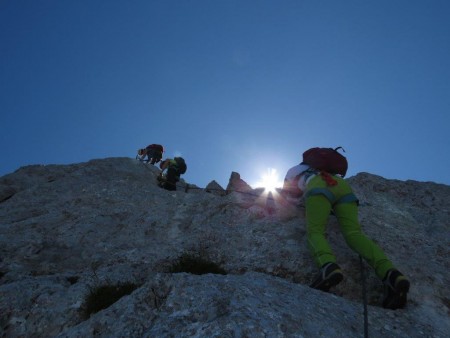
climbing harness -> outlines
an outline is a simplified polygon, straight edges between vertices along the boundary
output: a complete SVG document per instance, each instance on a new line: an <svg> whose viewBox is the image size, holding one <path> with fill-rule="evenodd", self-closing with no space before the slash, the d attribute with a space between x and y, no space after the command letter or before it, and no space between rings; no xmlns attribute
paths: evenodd
<svg viewBox="0 0 450 338"><path fill-rule="evenodd" d="M325 188L313 188L306 193L305 198L316 195L322 195L327 198L331 205L335 206L334 205L343 203L347 203L356 202L359 206L359 202L356 196L352 193L347 194L338 199L337 200L335 196L334 195L329 189Z"/></svg>

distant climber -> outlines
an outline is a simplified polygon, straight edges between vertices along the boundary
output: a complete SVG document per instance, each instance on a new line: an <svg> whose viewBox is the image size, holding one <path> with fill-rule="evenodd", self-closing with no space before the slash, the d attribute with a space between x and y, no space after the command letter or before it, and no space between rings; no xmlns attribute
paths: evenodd
<svg viewBox="0 0 450 338"><path fill-rule="evenodd" d="M358 219L358 201L351 188L343 178L347 169L347 160L336 149L326 148L312 148L304 153L302 162L288 170L285 179L282 194L296 198L303 196L305 200L306 214L307 239L309 248L315 261L320 268L320 272L310 286L325 292L342 281L343 275L342 271L336 263L336 259L325 237L326 224L331 211L336 216L345 239L350 248L359 254L374 270L385 286L385 293L382 307L390 309L404 308L407 302L407 293L411 284L406 277L396 269L380 247L363 234ZM311 163L317 163L315 168ZM319 159L322 155L325 158Z"/></svg>
<svg viewBox="0 0 450 338"><path fill-rule="evenodd" d="M186 161L181 157L174 157L174 159L167 159L160 163L160 167L162 171L160 175L158 176L159 186L167 190L174 191L176 190L176 184L179 180L181 175L185 173L187 169Z"/></svg>
<svg viewBox="0 0 450 338"><path fill-rule="evenodd" d="M153 165L161 161L164 151L164 149L162 145L158 144L151 144L145 148L139 149L136 158L142 161L153 164Z"/></svg>

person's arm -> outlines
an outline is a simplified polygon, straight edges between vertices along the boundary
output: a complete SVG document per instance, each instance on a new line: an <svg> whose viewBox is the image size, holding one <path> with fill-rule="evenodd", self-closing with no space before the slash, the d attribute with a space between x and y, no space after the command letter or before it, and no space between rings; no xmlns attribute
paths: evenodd
<svg viewBox="0 0 450 338"><path fill-rule="evenodd" d="M285 179L282 190L283 193L288 196L294 198L299 198L303 195L303 191L299 188L298 183L301 175L299 175L292 179Z"/></svg>
<svg viewBox="0 0 450 338"><path fill-rule="evenodd" d="M160 167L161 171L163 171L167 168L169 161L167 158L166 160L165 160L160 163Z"/></svg>

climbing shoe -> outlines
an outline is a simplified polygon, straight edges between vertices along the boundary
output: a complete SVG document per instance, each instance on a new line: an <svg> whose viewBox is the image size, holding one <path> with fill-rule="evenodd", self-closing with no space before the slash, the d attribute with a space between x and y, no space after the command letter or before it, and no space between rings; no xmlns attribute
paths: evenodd
<svg viewBox="0 0 450 338"><path fill-rule="evenodd" d="M339 266L335 263L327 263L323 265L319 273L313 282L309 287L316 289L326 292L328 292L330 288L336 285L342 281L343 277L342 271Z"/></svg>
<svg viewBox="0 0 450 338"><path fill-rule="evenodd" d="M407 279L402 273L395 269L392 269L387 272L386 276L383 280L384 286L385 284L383 307L389 309L396 310L394 309L404 308L407 302L407 294L410 287L410 283Z"/></svg>

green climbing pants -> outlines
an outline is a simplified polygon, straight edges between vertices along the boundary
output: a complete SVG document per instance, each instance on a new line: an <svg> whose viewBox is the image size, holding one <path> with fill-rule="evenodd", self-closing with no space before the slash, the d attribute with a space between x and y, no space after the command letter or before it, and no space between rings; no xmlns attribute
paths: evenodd
<svg viewBox="0 0 450 338"><path fill-rule="evenodd" d="M363 257L368 264L374 269L378 277L383 279L389 269L394 268L393 264L387 257L379 246L363 234L361 227L358 221L358 211L357 200L347 182L343 179L337 176L332 176L338 183L334 186L327 186L326 182L319 175L311 179L307 186L306 193L306 216L308 245L315 261L320 267L329 262L336 262L336 259L325 237L325 231L329 215L332 208L337 218L342 233L349 247Z"/></svg>

